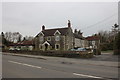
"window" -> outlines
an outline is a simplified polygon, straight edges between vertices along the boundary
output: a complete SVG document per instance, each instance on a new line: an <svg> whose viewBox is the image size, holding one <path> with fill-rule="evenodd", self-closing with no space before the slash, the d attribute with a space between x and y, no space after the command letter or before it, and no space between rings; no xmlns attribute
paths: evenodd
<svg viewBox="0 0 120 80"><path fill-rule="evenodd" d="M92 41L92 45L95 46L95 41Z"/></svg>
<svg viewBox="0 0 120 80"><path fill-rule="evenodd" d="M60 45L58 44L55 45L56 50L58 50L60 47Z"/></svg>
<svg viewBox="0 0 120 80"><path fill-rule="evenodd" d="M44 41L43 40L43 36L40 36L40 42Z"/></svg>
<svg viewBox="0 0 120 80"><path fill-rule="evenodd" d="M51 41L51 37L47 37L47 40L50 41Z"/></svg>
<svg viewBox="0 0 120 80"><path fill-rule="evenodd" d="M59 41L60 40L60 36L58 34L55 38L55 41Z"/></svg>

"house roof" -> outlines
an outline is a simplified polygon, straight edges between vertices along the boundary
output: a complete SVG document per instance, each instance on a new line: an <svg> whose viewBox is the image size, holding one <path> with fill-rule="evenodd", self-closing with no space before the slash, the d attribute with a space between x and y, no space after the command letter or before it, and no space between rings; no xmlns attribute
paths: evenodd
<svg viewBox="0 0 120 80"><path fill-rule="evenodd" d="M82 39L84 39L84 37L82 37L79 33L79 35L75 33L73 33L75 38Z"/></svg>
<svg viewBox="0 0 120 80"><path fill-rule="evenodd" d="M13 43L9 45L11 46L25 46L34 45L34 42L32 41L25 40L17 43Z"/></svg>
<svg viewBox="0 0 120 80"><path fill-rule="evenodd" d="M44 35L45 36L54 36L54 33L58 30L61 34L62 35L66 35L67 34L67 30L70 28L66 27L64 28L60 28L50 29L46 29L42 31L41 31ZM37 35L38 36L40 33Z"/></svg>
<svg viewBox="0 0 120 80"><path fill-rule="evenodd" d="M101 39L97 36L89 36L84 39L91 40L99 40Z"/></svg>

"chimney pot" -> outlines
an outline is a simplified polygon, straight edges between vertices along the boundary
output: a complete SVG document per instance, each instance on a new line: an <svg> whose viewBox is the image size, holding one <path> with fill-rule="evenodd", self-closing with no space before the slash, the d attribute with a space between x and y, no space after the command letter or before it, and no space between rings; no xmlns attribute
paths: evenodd
<svg viewBox="0 0 120 80"><path fill-rule="evenodd" d="M68 22L68 27L71 27L71 24L69 19Z"/></svg>
<svg viewBox="0 0 120 80"><path fill-rule="evenodd" d="M42 29L42 31L45 30L45 26L43 24Z"/></svg>

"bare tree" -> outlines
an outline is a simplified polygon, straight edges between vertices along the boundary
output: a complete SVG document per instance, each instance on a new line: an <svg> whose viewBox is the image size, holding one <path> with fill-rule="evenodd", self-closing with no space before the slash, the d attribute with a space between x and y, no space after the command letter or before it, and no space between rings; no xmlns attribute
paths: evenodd
<svg viewBox="0 0 120 80"><path fill-rule="evenodd" d="M22 35L18 32L6 32L5 35L6 40L10 41L11 42L16 42L21 41Z"/></svg>
<svg viewBox="0 0 120 80"><path fill-rule="evenodd" d="M30 41L34 39L34 37L30 36L25 36L24 38L25 40L29 40Z"/></svg>

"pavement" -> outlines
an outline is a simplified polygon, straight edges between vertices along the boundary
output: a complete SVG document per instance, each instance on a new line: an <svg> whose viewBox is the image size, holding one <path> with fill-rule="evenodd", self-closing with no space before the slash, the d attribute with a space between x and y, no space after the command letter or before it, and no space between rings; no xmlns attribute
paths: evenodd
<svg viewBox="0 0 120 80"><path fill-rule="evenodd" d="M4 54L2 58L3 58L3 70L3 78L92 78L96 79L113 80L113 78L118 78L118 62L116 61L102 61L98 60L82 59L65 58L59 57L54 57L42 56L26 55L20 54L6 53L2 53Z"/></svg>

